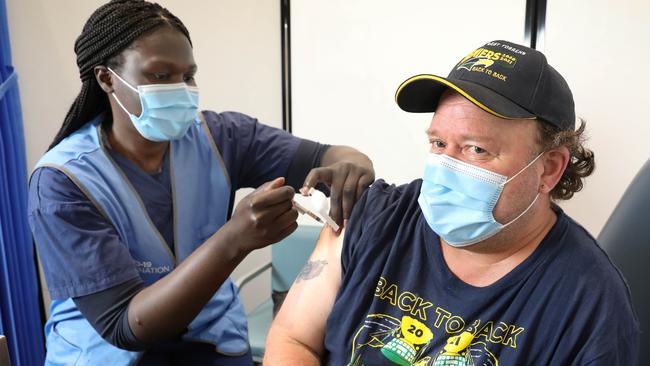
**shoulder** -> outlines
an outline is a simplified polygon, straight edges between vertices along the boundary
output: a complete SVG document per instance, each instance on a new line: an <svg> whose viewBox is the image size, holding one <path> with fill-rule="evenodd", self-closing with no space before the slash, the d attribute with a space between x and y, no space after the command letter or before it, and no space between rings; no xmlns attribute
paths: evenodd
<svg viewBox="0 0 650 366"><path fill-rule="evenodd" d="M371 208L380 210L394 203L404 200L408 200L415 196L419 195L419 191L421 186L421 180L419 179L415 180L410 183L401 185L390 184L382 179L378 179L369 187L365 193L366 205L366 209Z"/></svg>
<svg viewBox="0 0 650 366"><path fill-rule="evenodd" d="M242 158L241 155L249 146L254 136L257 123L257 120L247 115L237 112L218 112L206 110L202 112L210 139L211 138L225 162L226 166L232 177L235 171L236 162Z"/></svg>
<svg viewBox="0 0 650 366"><path fill-rule="evenodd" d="M249 126L259 122L257 119L243 113L233 111L219 112L208 110L204 110L202 113L209 128L211 129L226 129L234 127Z"/></svg>
<svg viewBox="0 0 650 366"><path fill-rule="evenodd" d="M350 220L350 224L357 222L363 222L368 225L369 221L381 220L385 220L387 215L392 216L396 214L403 214L417 206L417 201L420 191L422 180L418 179L406 184L397 186L386 182L381 178L372 184L364 193L362 197L353 210Z"/></svg>
<svg viewBox="0 0 650 366"><path fill-rule="evenodd" d="M571 218L566 215L567 226L566 233L560 249L561 267L556 267L557 272L562 274L558 282L566 286L563 292L565 305L569 311L575 313L573 321L575 327L581 329L578 337L585 337L584 345L580 357L586 360L601 355L628 358L635 354L640 330L638 319L634 309L630 290L623 275L597 241L589 232Z"/></svg>
<svg viewBox="0 0 650 366"><path fill-rule="evenodd" d="M566 268L572 271L578 271L589 276L579 276L576 278L587 280L600 282L604 285L608 285L626 289L625 281L622 274L613 263L608 255L601 247L598 242L585 228L563 212L560 212L557 219L567 226L559 238L561 245L560 251L563 264L574 264Z"/></svg>
<svg viewBox="0 0 650 366"><path fill-rule="evenodd" d="M233 149L247 149L258 140L272 140L277 135L292 136L286 132L259 122L258 119L242 113L232 111L222 112L206 111L202 112L206 123L212 137L220 150Z"/></svg>
<svg viewBox="0 0 650 366"><path fill-rule="evenodd" d="M37 209L46 209L63 205L80 204L91 203L79 188L63 171L50 167L42 167L36 169L31 176L29 184L29 195L28 212L32 212Z"/></svg>
<svg viewBox="0 0 650 366"><path fill-rule="evenodd" d="M98 130L104 116L100 115L88 122L76 131L64 139L58 144L43 155L36 165L37 168L42 166L51 165L56 165L63 166L71 161L75 161L80 159L84 156L99 150L100 146Z"/></svg>
<svg viewBox="0 0 650 366"><path fill-rule="evenodd" d="M638 324L632 302L630 290L623 275L597 241L587 230L567 215L561 212L558 215L558 221L566 225L557 239L558 248L552 260L551 269L558 276L556 285L565 287L566 294L572 294L578 308L603 315L603 327L609 327L615 322L621 327L627 329L630 333L634 332Z"/></svg>
<svg viewBox="0 0 650 366"><path fill-rule="evenodd" d="M383 250L391 250L387 243L393 241L398 233L404 234L405 232L402 228L410 232L418 227L417 223L421 216L421 211L417 202L422 181L419 179L407 184L397 186L380 179L374 182L364 193L355 206L346 227L346 233L343 243L342 259L345 269L348 263L358 252L357 248L362 248L363 252L369 251L373 247L377 247Z"/></svg>

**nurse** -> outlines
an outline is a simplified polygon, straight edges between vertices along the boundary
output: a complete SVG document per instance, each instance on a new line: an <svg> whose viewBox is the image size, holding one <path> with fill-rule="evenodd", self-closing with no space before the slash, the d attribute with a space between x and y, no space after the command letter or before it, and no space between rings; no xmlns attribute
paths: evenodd
<svg viewBox="0 0 650 366"><path fill-rule="evenodd" d="M353 205L374 178L372 164L366 156L349 147L321 145L267 126L242 113L198 111L199 92L194 78L197 68L188 31L177 17L157 4L139 0L114 0L98 8L90 17L74 45L82 86L48 152L40 159L30 179L29 220L52 298L51 315L45 327L48 365L252 365L247 338L247 325L243 308L229 274L252 251L277 242L295 230L297 213L291 204L295 189L325 183L331 188L332 216L339 224L349 216ZM241 187L257 187L233 209L233 193Z"/></svg>

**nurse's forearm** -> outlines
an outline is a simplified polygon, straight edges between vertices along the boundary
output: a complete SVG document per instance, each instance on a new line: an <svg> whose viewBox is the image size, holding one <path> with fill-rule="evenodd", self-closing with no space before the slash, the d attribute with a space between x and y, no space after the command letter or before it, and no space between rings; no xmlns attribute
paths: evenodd
<svg viewBox="0 0 650 366"><path fill-rule="evenodd" d="M242 199L235 209L232 218L169 274L143 290L133 297L128 308L128 322L135 337L143 343L150 344L171 338L183 332L235 268L250 252L277 242L292 233L297 227L296 221L298 214L292 203L294 192L293 188L285 186L283 177L263 185Z"/></svg>
<svg viewBox="0 0 650 366"><path fill-rule="evenodd" d="M238 239L235 231L226 224L168 275L138 293L131 301L128 308L128 318L131 329L136 338L147 345L171 338L183 332L234 269L245 257L247 252L240 250L236 244Z"/></svg>
<svg viewBox="0 0 650 366"><path fill-rule="evenodd" d="M373 165L371 161L367 156L356 149L351 147L340 145L335 145L326 150L321 159L321 166L326 167L342 161L351 162L368 169L373 169Z"/></svg>

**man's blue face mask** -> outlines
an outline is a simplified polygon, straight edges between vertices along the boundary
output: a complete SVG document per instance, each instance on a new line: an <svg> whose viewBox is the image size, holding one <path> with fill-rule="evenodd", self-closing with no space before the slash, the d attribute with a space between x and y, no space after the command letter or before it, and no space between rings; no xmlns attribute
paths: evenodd
<svg viewBox="0 0 650 366"><path fill-rule="evenodd" d="M488 170L469 164L446 155L430 153L426 166L418 202L426 220L433 231L454 247L462 247L474 244L493 236L525 214L533 205L539 197L539 193L528 207L514 219L505 224L498 223L493 216L493 210L506 184L532 165L543 154L540 154L521 170L510 178Z"/></svg>
<svg viewBox="0 0 650 366"><path fill-rule="evenodd" d="M148 140L158 142L178 139L185 135L192 123L196 120L198 111L198 88L186 85L185 83L140 85L136 88L128 83L112 70L108 68L120 81L139 94L142 111L141 116L136 116L128 111L119 100L113 92L112 95L120 106L129 116L135 127L142 136Z"/></svg>

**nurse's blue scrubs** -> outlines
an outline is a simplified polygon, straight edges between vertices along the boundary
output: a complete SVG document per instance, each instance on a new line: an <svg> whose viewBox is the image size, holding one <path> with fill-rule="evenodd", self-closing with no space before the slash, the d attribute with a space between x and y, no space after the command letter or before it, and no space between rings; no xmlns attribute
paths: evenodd
<svg viewBox="0 0 650 366"><path fill-rule="evenodd" d="M147 267L134 258L115 225L107 218L70 177L58 169L46 166L35 169L30 182L29 203L29 219L41 259L50 294L53 300L53 318L60 309L55 309L67 300L95 293L142 277ZM204 111L206 131L213 140L230 183L230 198L223 201L223 205L232 205L232 195L238 188L256 187L279 176L285 176L302 140L282 131L259 123L253 118L234 112L219 113ZM174 192L167 154L159 172L152 174L144 171L129 160L114 151L107 149L108 154L136 191L151 221L172 252L174 251ZM222 346L180 341L166 346L165 351L151 351L133 358L128 364L150 364L163 365L172 363L214 365L252 365L250 352L247 348L235 354L214 352ZM63 342L67 347L75 344L56 331L56 320L51 318L46 327L49 348L55 349ZM48 359L86 364L78 359L65 361L65 355L51 355L52 351L48 348ZM192 217L192 212L178 212L178 216ZM211 192L201 191L194 194L205 197ZM242 313L240 303L236 311ZM73 307L64 311L78 311ZM229 207L221 207L228 212Z"/></svg>

